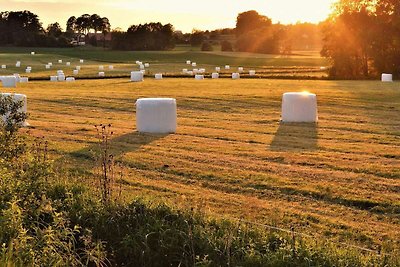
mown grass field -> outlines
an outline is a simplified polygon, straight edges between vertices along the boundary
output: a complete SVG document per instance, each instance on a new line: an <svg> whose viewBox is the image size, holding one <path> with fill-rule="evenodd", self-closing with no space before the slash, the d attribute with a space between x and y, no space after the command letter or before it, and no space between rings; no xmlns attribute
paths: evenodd
<svg viewBox="0 0 400 267"><path fill-rule="evenodd" d="M49 141L51 154L58 166L80 175L83 182L92 183L91 173L96 172L97 164L92 151L98 147L94 124L111 123L114 134L112 138L112 150L123 171L117 187L121 186L123 198L127 200L138 195L158 201L165 201L176 207L195 207L212 216L241 219L269 224L310 234L315 237L356 244L375 249L379 246L400 248L400 84L369 81L308 81L286 80L211 80L165 79L161 81L147 79L142 83L132 83L127 79L78 81L71 83L29 82L12 91L27 94L31 128L26 130L31 136L42 137ZM176 134L164 135L138 134L135 129L135 100L140 97L175 97L178 105L178 130ZM318 94L319 124L279 124L282 92L304 90Z"/></svg>
<svg viewBox="0 0 400 267"><path fill-rule="evenodd" d="M319 68L328 65L327 59L321 58L316 52L300 52L290 56L256 54L232 52L202 52L190 47L180 47L172 51L138 51L134 52L124 51L113 51L89 48L68 48L64 49L54 48L4 48L0 49L0 65L6 64L8 69L0 69L0 75L7 75L15 73L19 73L32 78L47 78L51 75L55 75L57 70L62 69L67 76L72 76L72 71L77 66L82 66L77 78L98 76L99 65L103 65L106 76L130 75L130 71L140 69L134 62L139 61L150 63L150 68L146 69L148 75L159 73L176 75L181 73L183 68L193 69L185 63L187 59L197 63L197 68L205 68L207 73L213 72L216 66L221 67L222 73L229 74L236 71L239 66L244 67L247 74L250 69L256 70L259 75L296 77L300 76L315 77L326 77L326 71ZM24 73L27 66L32 66L32 71L29 75ZM53 63L52 69L46 71L45 66L49 62ZM223 67L228 64L233 67L230 71L225 71ZM21 61L21 67L16 69L15 65L16 61ZM113 65L115 70L108 70L108 65ZM79 63L79 59L86 60L83 64ZM35 55L30 55L30 51L36 51ZM63 64L58 64L59 59L63 60ZM65 62L70 62L71 66L66 66Z"/></svg>

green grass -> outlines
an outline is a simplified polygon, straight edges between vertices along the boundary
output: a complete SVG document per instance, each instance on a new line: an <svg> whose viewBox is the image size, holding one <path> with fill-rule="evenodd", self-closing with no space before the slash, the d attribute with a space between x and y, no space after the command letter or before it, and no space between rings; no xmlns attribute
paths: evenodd
<svg viewBox="0 0 400 267"><path fill-rule="evenodd" d="M207 72L212 72L216 66L224 67L227 63L232 66L232 70L228 72L223 70L223 73L230 73L236 70L236 67L241 66L245 67L245 70L254 69L259 73L271 75L326 77L326 72L320 70L320 66L326 66L328 63L326 59L322 58L314 53L304 52L291 56L269 55L232 52L202 52L195 48L187 47L180 47L172 51L111 51L100 48L10 48L6 47L0 48L0 64L7 64L7 70L0 69L0 75L4 75L16 73L24 73L26 66L32 66L32 74L23 74L32 77L47 77L54 74L58 69L63 69L67 75L72 75L72 70L78 65L82 66L82 70L77 77L90 77L97 76L99 64L105 66L106 76L129 75L130 71L139 69L135 62L137 60L150 63L151 67L147 70L149 75L159 72L166 74L176 74L181 73L182 69L192 67L185 64L186 60L190 60L198 63L197 68L206 68ZM51 61L54 64L52 70L45 70L44 65ZM114 64L115 70L108 72L107 65ZM19 59L22 63L21 68L15 68L15 63ZM67 61L72 62L70 67L64 66ZM79 63L79 59L84 59L87 61L83 64ZM30 55L31 50L36 52L35 56ZM58 65L58 59L62 59L63 63Z"/></svg>
<svg viewBox="0 0 400 267"><path fill-rule="evenodd" d="M79 81L72 83L33 82L21 85L14 91L27 94L31 128L26 130L33 136L44 136L50 143L51 152L56 164L79 173L96 170L92 150L96 149L96 135L93 125L101 123L112 123L115 134L112 143L114 156L123 165L123 198L128 200L138 195L162 200L176 207L200 206L210 217L243 218L251 221L271 224L285 228L293 227L298 231L310 234L318 238L358 244L368 248L399 247L400 233L400 123L398 116L400 109L400 83L383 83L371 81L308 81L286 80L211 80L167 79L160 81L146 79L144 83L132 83L125 79L111 80ZM178 105L178 130L176 134L164 135L152 135L140 134L135 131L135 99L140 97L175 97ZM279 123L282 92L307 90L318 94L319 120L318 125Z"/></svg>

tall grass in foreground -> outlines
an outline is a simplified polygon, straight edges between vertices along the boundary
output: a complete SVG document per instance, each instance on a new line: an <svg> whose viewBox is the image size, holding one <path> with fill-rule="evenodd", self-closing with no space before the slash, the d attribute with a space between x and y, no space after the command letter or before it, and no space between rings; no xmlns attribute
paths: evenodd
<svg viewBox="0 0 400 267"><path fill-rule="evenodd" d="M340 247L321 241L300 238L294 235L264 229L244 223L206 218L200 209L176 210L163 204L156 204L137 199L128 204L110 200L104 201L104 192L83 185L70 182L54 170L51 163L47 158L46 144L41 140L35 141L32 149L21 149L28 146L27 141L17 133L18 126L25 116L13 116L12 128L1 125L0 131L2 155L0 161L0 266L400 266L400 256L381 256ZM0 116L8 114L11 110L5 104L0 110ZM102 159L107 161L109 157L108 151L102 151L107 156Z"/></svg>

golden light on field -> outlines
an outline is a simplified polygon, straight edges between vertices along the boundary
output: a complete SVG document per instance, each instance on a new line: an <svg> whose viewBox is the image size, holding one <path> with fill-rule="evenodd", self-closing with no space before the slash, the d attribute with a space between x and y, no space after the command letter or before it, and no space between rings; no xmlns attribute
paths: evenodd
<svg viewBox="0 0 400 267"><path fill-rule="evenodd" d="M0 0L2 10L29 10L38 14L45 27L50 23L57 22L64 26L67 19L72 15L79 16L85 13L91 14L95 13L109 18L113 28L119 27L125 31L130 25L149 22L155 22L170 23L174 25L177 30L181 30L185 32L189 32L194 28L204 30L209 30L228 27L231 28L235 27L236 17L238 13L250 10L255 10L262 14L271 18L275 22L287 23L306 22L312 22L316 23L325 19L330 12L330 6L337 0L259 0L237 1L222 0L218 1L212 0L203 0L200 5L194 4L182 4L183 0L172 0L168 1L160 0L147 1L131 0L117 0L113 1L99 0L88 0L83 2L76 0L68 1L68 5L63 5L62 9L59 8L62 2L57 0Z"/></svg>

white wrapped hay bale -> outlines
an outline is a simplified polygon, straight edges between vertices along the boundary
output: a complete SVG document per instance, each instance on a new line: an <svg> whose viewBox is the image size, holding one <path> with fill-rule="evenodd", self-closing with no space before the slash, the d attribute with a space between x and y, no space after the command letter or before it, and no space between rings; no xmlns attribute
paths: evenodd
<svg viewBox="0 0 400 267"><path fill-rule="evenodd" d="M244 68L242 67L238 67L238 71L239 73L243 73L244 72Z"/></svg>
<svg viewBox="0 0 400 267"><path fill-rule="evenodd" d="M81 71L81 66L76 66L75 69L79 71L80 69Z"/></svg>
<svg viewBox="0 0 400 267"><path fill-rule="evenodd" d="M35 52L31 52L31 55L35 55Z"/></svg>
<svg viewBox="0 0 400 267"><path fill-rule="evenodd" d="M282 100L282 122L318 122L317 105L317 100L316 95L311 93L305 92L291 92L289 93L284 93Z"/></svg>
<svg viewBox="0 0 400 267"><path fill-rule="evenodd" d="M64 61L60 59L59 61L58 59L58 63L60 63L60 64Z"/></svg>
<svg viewBox="0 0 400 267"><path fill-rule="evenodd" d="M17 61L15 66L18 68L21 66L21 62L19 61Z"/></svg>
<svg viewBox="0 0 400 267"><path fill-rule="evenodd" d="M148 67L149 69L150 65L149 63L145 63L144 65L147 69Z"/></svg>
<svg viewBox="0 0 400 267"><path fill-rule="evenodd" d="M192 67L196 67L197 65L197 63L196 62L192 62L191 66L192 64Z"/></svg>
<svg viewBox="0 0 400 267"><path fill-rule="evenodd" d="M102 65L101 65L97 68L100 70L104 70L104 66Z"/></svg>
<svg viewBox="0 0 400 267"><path fill-rule="evenodd" d="M28 77L20 77L20 81L19 79L20 83L28 83L28 79L29 81Z"/></svg>
<svg viewBox="0 0 400 267"><path fill-rule="evenodd" d="M185 74L187 74L188 70L189 69L182 69L182 73Z"/></svg>
<svg viewBox="0 0 400 267"><path fill-rule="evenodd" d="M66 62L66 66L70 66L71 63L70 62Z"/></svg>
<svg viewBox="0 0 400 267"><path fill-rule="evenodd" d="M58 76L50 76L50 81L55 82L59 81L58 80Z"/></svg>
<svg viewBox="0 0 400 267"><path fill-rule="evenodd" d="M193 71L189 71L188 70L187 75L192 76L194 75L194 72Z"/></svg>
<svg viewBox="0 0 400 267"><path fill-rule="evenodd" d="M1 65L2 70L3 69L6 69L7 68L6 65Z"/></svg>
<svg viewBox="0 0 400 267"><path fill-rule="evenodd" d="M13 74L13 75L16 79L17 83L20 82L20 75L17 73Z"/></svg>
<svg viewBox="0 0 400 267"><path fill-rule="evenodd" d="M63 74L58 74L57 78L59 82L60 81L65 81L65 75Z"/></svg>
<svg viewBox="0 0 400 267"><path fill-rule="evenodd" d="M79 59L81 60L78 62L83 63L84 63L84 60L83 59Z"/></svg>
<svg viewBox="0 0 400 267"><path fill-rule="evenodd" d="M105 72L99 72L98 75L100 77L104 77L105 76Z"/></svg>
<svg viewBox="0 0 400 267"><path fill-rule="evenodd" d="M50 69L50 65L48 64L46 64L45 67L45 69Z"/></svg>
<svg viewBox="0 0 400 267"><path fill-rule="evenodd" d="M211 79L218 79L219 77L219 73L215 73L217 72L213 73L212 73L211 77L213 78Z"/></svg>
<svg viewBox="0 0 400 267"><path fill-rule="evenodd" d="M142 82L144 79L144 74L140 71L132 71L131 74L131 81L134 82Z"/></svg>
<svg viewBox="0 0 400 267"><path fill-rule="evenodd" d="M108 68L110 70L114 70L114 66L113 65L109 65Z"/></svg>
<svg viewBox="0 0 400 267"><path fill-rule="evenodd" d="M13 75L9 75L11 76L2 76L0 77L2 84L3 87L6 88L13 88L11 87L15 88L17 85L17 78Z"/></svg>
<svg viewBox="0 0 400 267"><path fill-rule="evenodd" d="M190 59L189 61L188 59L186 62L187 65L190 65L191 63Z"/></svg>
<svg viewBox="0 0 400 267"><path fill-rule="evenodd" d="M22 102L23 104L21 108L17 111L20 112L27 113L27 99L26 95L22 94L6 93L1 93L2 98L3 97L7 97L11 96L12 97L14 101ZM2 116L3 122L5 122L10 114L6 114ZM29 123L25 121L22 124L23 127L25 127L29 126Z"/></svg>
<svg viewBox="0 0 400 267"><path fill-rule="evenodd" d="M172 98L141 98L136 101L136 119L137 129L139 132L156 133L172 133L176 132L177 124L177 113L176 100Z"/></svg>
<svg viewBox="0 0 400 267"><path fill-rule="evenodd" d="M240 79L240 74L238 73L232 73L232 79L236 79L234 80L239 79Z"/></svg>
<svg viewBox="0 0 400 267"><path fill-rule="evenodd" d="M47 64L51 67L53 65L52 62L50 62Z"/></svg>
<svg viewBox="0 0 400 267"><path fill-rule="evenodd" d="M251 76L255 76L256 75L256 71L254 70L249 70L249 75Z"/></svg>
<svg viewBox="0 0 400 267"><path fill-rule="evenodd" d="M66 80L66 82L74 82L75 80L75 78L73 77L67 77Z"/></svg>
<svg viewBox="0 0 400 267"><path fill-rule="evenodd" d="M142 64L139 65L140 70L144 70L145 68L146 67Z"/></svg>
<svg viewBox="0 0 400 267"><path fill-rule="evenodd" d="M57 70L57 74L64 74L63 70Z"/></svg>
<svg viewBox="0 0 400 267"><path fill-rule="evenodd" d="M73 69L73 75L78 75L79 74L79 70L75 69L74 71Z"/></svg>
<svg viewBox="0 0 400 267"><path fill-rule="evenodd" d="M163 78L161 73L157 73L156 75L155 73L155 79L158 80L162 80Z"/></svg>
<svg viewBox="0 0 400 267"><path fill-rule="evenodd" d="M31 69L28 69L28 68L24 71L27 73L31 73Z"/></svg>
<svg viewBox="0 0 400 267"><path fill-rule="evenodd" d="M393 82L393 76L394 75L390 74L383 73L381 78L382 82Z"/></svg>
<svg viewBox="0 0 400 267"><path fill-rule="evenodd" d="M197 74L199 75L195 75L195 80L204 80L204 75L201 75Z"/></svg>
<svg viewBox="0 0 400 267"><path fill-rule="evenodd" d="M204 68L200 68L199 71L199 73L205 73L206 70Z"/></svg>
<svg viewBox="0 0 400 267"><path fill-rule="evenodd" d="M225 65L225 70L230 70L230 66L229 65Z"/></svg>
<svg viewBox="0 0 400 267"><path fill-rule="evenodd" d="M215 67L215 71L220 72L221 70L221 68L219 67Z"/></svg>
<svg viewBox="0 0 400 267"><path fill-rule="evenodd" d="M193 69L193 73L196 74L200 73L199 72L199 70L197 69Z"/></svg>

